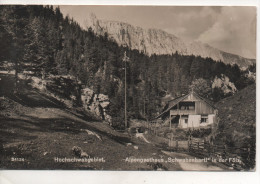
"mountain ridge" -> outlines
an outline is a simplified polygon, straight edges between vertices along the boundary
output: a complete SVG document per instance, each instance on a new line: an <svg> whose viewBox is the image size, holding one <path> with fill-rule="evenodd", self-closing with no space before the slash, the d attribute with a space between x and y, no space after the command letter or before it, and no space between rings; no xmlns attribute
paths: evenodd
<svg viewBox="0 0 260 184"><path fill-rule="evenodd" d="M165 31L160 29L155 29L151 28L147 29L144 29L138 26L134 26L128 23L118 21L114 21L102 20L98 19L95 14L91 13L85 20L85 28L91 27L94 32L99 35L103 35L107 33L109 38L113 40L121 46L127 46L131 49L135 49L148 55L156 54L160 55L167 54L172 54L176 52L183 55L191 55L200 56L204 58L209 57L216 61L221 61L227 64L237 64L241 68L246 68L250 65L255 64L255 59L250 59L234 54L230 53L217 49L213 47L208 44L203 43L199 41L187 41Z"/></svg>

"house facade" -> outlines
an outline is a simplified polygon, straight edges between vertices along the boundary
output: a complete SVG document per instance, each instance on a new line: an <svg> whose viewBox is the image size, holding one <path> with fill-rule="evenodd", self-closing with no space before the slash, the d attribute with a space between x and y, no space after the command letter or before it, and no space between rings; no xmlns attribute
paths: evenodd
<svg viewBox="0 0 260 184"><path fill-rule="evenodd" d="M194 128L199 128L208 127L216 123L217 119L217 114L218 112L216 108L207 100L199 96L199 95L192 91L188 94L174 99L169 101L167 106L163 112L155 118L160 119L164 121L169 121L169 124L170 128L176 127L185 129Z"/></svg>

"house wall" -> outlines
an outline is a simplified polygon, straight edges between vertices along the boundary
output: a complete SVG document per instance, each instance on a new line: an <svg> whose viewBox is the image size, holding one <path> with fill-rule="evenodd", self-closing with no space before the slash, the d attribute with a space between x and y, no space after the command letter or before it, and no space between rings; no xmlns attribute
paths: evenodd
<svg viewBox="0 0 260 184"><path fill-rule="evenodd" d="M203 101L196 101L195 104L195 114L201 114L199 115L206 114L214 114L214 108L209 105Z"/></svg>
<svg viewBox="0 0 260 184"><path fill-rule="evenodd" d="M194 127L199 127L200 126L201 116L202 115L189 115L188 122L188 126L189 128Z"/></svg>
<svg viewBox="0 0 260 184"><path fill-rule="evenodd" d="M190 95L189 95L184 99L181 101L200 101L201 99L196 97L196 96L191 93Z"/></svg>
<svg viewBox="0 0 260 184"><path fill-rule="evenodd" d="M178 98L177 98L169 102L169 107L171 107L164 112L166 112L170 111L170 117L175 116L180 116L178 127L183 128L197 128L207 126L212 124L216 122L217 110L206 101L205 100L194 93L189 93L191 94ZM201 117L207 117L207 122L205 122L201 123ZM191 108L194 104L195 103L195 108ZM187 119L186 121L185 123L185 119ZM184 105L184 108L180 108L183 107Z"/></svg>
<svg viewBox="0 0 260 184"><path fill-rule="evenodd" d="M210 105L206 102L191 93L191 94L187 96L187 97L183 99L174 106L173 105L172 110L171 108L172 115L185 114L194 114L198 115L215 114L214 111L215 109ZM179 105L178 104L182 102L195 102L195 110L181 110ZM171 101L170 103L169 101L169 106L172 106L172 105L177 102Z"/></svg>
<svg viewBox="0 0 260 184"><path fill-rule="evenodd" d="M214 114L209 114L208 117L209 124L212 124L216 122L216 115Z"/></svg>
<svg viewBox="0 0 260 184"><path fill-rule="evenodd" d="M186 122L185 124L185 119L184 118L180 118L179 121L179 127L182 128L188 128L188 124Z"/></svg>
<svg viewBox="0 0 260 184"><path fill-rule="evenodd" d="M179 127L182 128L196 128L203 127L213 124L215 122L215 118L216 118L215 114L209 114L208 117L208 122L206 123L201 123L201 115L189 115L188 118L188 123L185 123L185 118L181 117L179 121Z"/></svg>
<svg viewBox="0 0 260 184"><path fill-rule="evenodd" d="M215 109L213 107L202 101L195 101L195 109L193 110L185 110L187 109L183 110L175 109L170 110L170 114L173 115L202 115L215 114Z"/></svg>

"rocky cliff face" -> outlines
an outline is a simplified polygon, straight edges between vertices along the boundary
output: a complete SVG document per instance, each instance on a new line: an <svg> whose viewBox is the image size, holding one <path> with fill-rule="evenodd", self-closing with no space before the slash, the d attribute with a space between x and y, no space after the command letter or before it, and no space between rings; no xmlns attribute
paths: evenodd
<svg viewBox="0 0 260 184"><path fill-rule="evenodd" d="M92 90L88 88L84 88L83 90L82 88L81 98L83 105L84 109L93 113L102 119L107 121L110 123L112 122L112 118L111 116L107 114L108 106L109 108L110 101L107 95L101 94L97 94Z"/></svg>
<svg viewBox="0 0 260 184"><path fill-rule="evenodd" d="M228 77L222 74L221 75L220 79L219 77L218 79L217 75L212 83L212 89L217 88L221 89L225 95L230 94L234 95L236 91L237 93L237 90L235 86L232 82L230 82Z"/></svg>
<svg viewBox="0 0 260 184"><path fill-rule="evenodd" d="M75 77L69 75L65 75L61 76L61 75L50 76L46 79L42 79L34 76L28 76L23 74L19 74L19 79L25 79L30 80L30 84L32 87L37 89L52 97L66 105L69 108L73 108L73 105L76 103L77 99L76 95L80 95L80 99L83 107L86 111L91 113L99 119L104 120L111 124L112 118L107 112L109 108L110 101L108 96L103 94L99 94L95 93L92 89L85 87L79 91L80 82L75 79Z"/></svg>
<svg viewBox="0 0 260 184"><path fill-rule="evenodd" d="M114 40L120 45L127 46L132 49L136 49L143 52L148 55L154 54L171 54L177 52L183 55L192 55L204 57L204 58L209 57L217 61L222 61L227 64L237 64L241 67L246 67L252 64L256 61L255 60L243 58L243 57L221 51L206 44L200 42L192 41L185 41L179 38L174 35L158 29L143 29L140 27L136 27L126 23L121 22L113 21L98 20L94 14L92 14L86 19L85 24L86 28L91 27L96 34L100 35L104 35L106 31L109 37Z"/></svg>

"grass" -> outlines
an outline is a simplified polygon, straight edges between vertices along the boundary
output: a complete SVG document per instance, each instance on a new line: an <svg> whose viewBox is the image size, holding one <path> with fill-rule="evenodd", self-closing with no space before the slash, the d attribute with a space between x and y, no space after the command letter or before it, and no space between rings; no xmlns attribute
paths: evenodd
<svg viewBox="0 0 260 184"><path fill-rule="evenodd" d="M12 84L7 81L13 81L13 76L1 76L0 86L6 86L5 91L1 87L0 112L0 151L1 169L70 169L113 170L151 170L158 169L157 163L130 163L125 161L126 158L161 158L167 156L162 154L160 149L152 144L148 144L126 133L121 133L114 130L105 122L95 120L90 114L86 114L79 110L69 109L60 103L40 92L31 89L21 81L19 88L19 93L15 94L10 92L14 89ZM62 163L53 161L55 157L64 158L79 158L71 151L74 146L80 147L85 152L92 158L102 158L107 162L103 163L98 162L92 163ZM172 170L179 170L179 166L172 164L164 164L160 167ZM17 161L13 162L11 158L24 158L23 162ZM102 137L99 140L96 135Z"/></svg>
<svg viewBox="0 0 260 184"><path fill-rule="evenodd" d="M216 137L216 144L225 145L232 150L237 154L242 157L245 164L246 169L253 169L255 166L256 132L256 86L257 85L253 84L240 91L234 95L230 97L224 99L217 103L216 105L219 110L219 117L220 119ZM237 148L243 148L250 149L250 155L248 160L248 155L241 151L237 152Z"/></svg>

